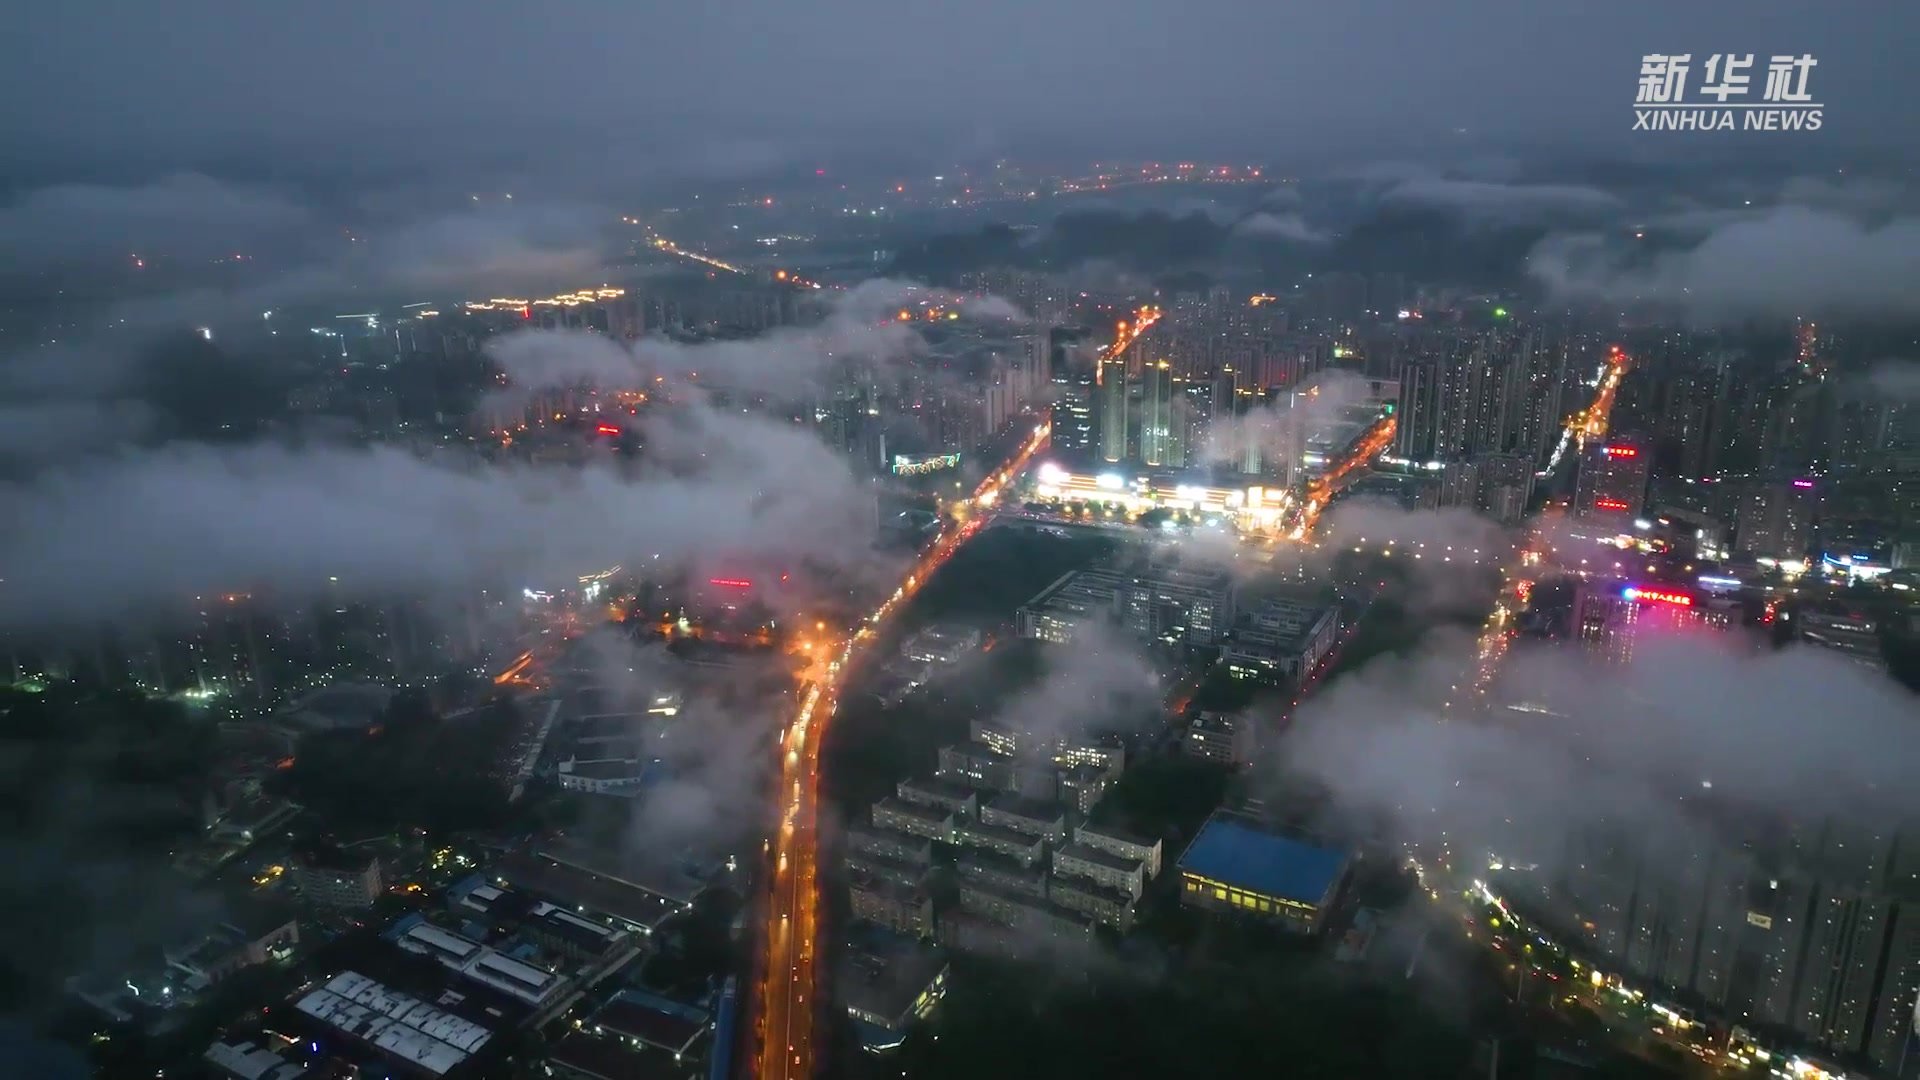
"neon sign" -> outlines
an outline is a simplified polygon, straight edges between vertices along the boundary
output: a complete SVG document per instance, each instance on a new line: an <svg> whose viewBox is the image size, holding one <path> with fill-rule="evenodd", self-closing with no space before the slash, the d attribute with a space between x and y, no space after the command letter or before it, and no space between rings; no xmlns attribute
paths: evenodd
<svg viewBox="0 0 1920 1080"><path fill-rule="evenodd" d="M1595 501L1594 505L1596 509L1618 511L1624 511L1628 509L1628 504L1623 500L1601 498Z"/></svg>
<svg viewBox="0 0 1920 1080"><path fill-rule="evenodd" d="M1615 458L1633 458L1638 456L1638 449L1630 446L1606 446L1603 450L1607 456Z"/></svg>
<svg viewBox="0 0 1920 1080"><path fill-rule="evenodd" d="M931 455L894 455L891 467L895 475L908 476L920 475L959 466L961 457L959 453Z"/></svg>
<svg viewBox="0 0 1920 1080"><path fill-rule="evenodd" d="M709 580L710 585L729 588L744 589L752 587L752 582L746 579L724 578L715 577Z"/></svg>
<svg viewBox="0 0 1920 1080"><path fill-rule="evenodd" d="M1631 586L1622 589L1621 596L1626 599L1684 607L1694 607L1695 599L1691 594Z"/></svg>

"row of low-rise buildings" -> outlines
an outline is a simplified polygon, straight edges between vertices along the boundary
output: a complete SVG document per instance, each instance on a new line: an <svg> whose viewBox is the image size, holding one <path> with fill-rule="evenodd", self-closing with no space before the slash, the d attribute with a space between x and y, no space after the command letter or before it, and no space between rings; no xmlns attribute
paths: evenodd
<svg viewBox="0 0 1920 1080"><path fill-rule="evenodd" d="M958 947L984 943L993 933L1045 931L1084 936L1096 922L1124 931L1131 927L1134 906L1160 868L1160 844L1108 828L1071 822L1082 815L1054 801L1005 791L990 795L949 777L900 781L895 794L872 807L872 822L849 827L847 835L851 906L856 917L917 937L939 936ZM937 852L944 858L951 852L960 886L960 907L937 918L925 882ZM940 929L951 915L960 915L959 927L950 932Z"/></svg>

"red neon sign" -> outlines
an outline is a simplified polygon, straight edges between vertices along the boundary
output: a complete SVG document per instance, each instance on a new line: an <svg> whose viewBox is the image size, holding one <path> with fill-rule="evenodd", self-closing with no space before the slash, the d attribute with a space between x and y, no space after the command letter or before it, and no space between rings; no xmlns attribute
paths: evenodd
<svg viewBox="0 0 1920 1080"><path fill-rule="evenodd" d="M1607 456L1617 458L1633 458L1638 456L1638 448L1626 446L1607 446L1604 451Z"/></svg>
<svg viewBox="0 0 1920 1080"><path fill-rule="evenodd" d="M622 433L622 429L615 425L606 423L602 423L597 426L597 433L603 435L618 435Z"/></svg>
<svg viewBox="0 0 1920 1080"><path fill-rule="evenodd" d="M752 582L746 579L724 578L715 578L709 579L709 584L720 587L744 589L752 587Z"/></svg>
<svg viewBox="0 0 1920 1080"><path fill-rule="evenodd" d="M1683 607L1694 607L1694 597L1688 594L1629 586L1620 594L1626 599L1660 603Z"/></svg>
<svg viewBox="0 0 1920 1080"><path fill-rule="evenodd" d="M1596 509L1618 511L1624 511L1628 509L1628 504L1624 501L1613 499L1597 499L1594 504Z"/></svg>

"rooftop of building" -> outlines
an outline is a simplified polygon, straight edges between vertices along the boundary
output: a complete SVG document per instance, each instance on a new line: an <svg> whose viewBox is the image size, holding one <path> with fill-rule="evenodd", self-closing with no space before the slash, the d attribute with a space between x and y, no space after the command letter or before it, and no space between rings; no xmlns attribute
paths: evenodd
<svg viewBox="0 0 1920 1080"><path fill-rule="evenodd" d="M654 763L650 760L624 759L602 759L598 760L573 760L561 763L559 770L562 774L589 780L639 780L652 770Z"/></svg>
<svg viewBox="0 0 1920 1080"><path fill-rule="evenodd" d="M529 892L561 902L600 911L625 922L652 930L667 918L687 909L688 902L665 896L622 879L597 873L559 861L544 854L516 853L502 859L496 872Z"/></svg>
<svg viewBox="0 0 1920 1080"><path fill-rule="evenodd" d="M1045 873L1043 868L1029 865L1014 857L986 849L970 848L963 851L958 857L956 866L961 878L983 875L1006 875L1031 879L1042 878Z"/></svg>
<svg viewBox="0 0 1920 1080"><path fill-rule="evenodd" d="M491 1032L484 1027L442 1011L357 972L347 970L298 999L294 1010L379 1049L394 1059L438 1077L470 1058L491 1040Z"/></svg>
<svg viewBox="0 0 1920 1080"><path fill-rule="evenodd" d="M704 1010L642 991L628 989L618 993L592 1017L591 1023L606 1031L624 1036L677 1053L684 1053L707 1029L712 1017Z"/></svg>
<svg viewBox="0 0 1920 1080"><path fill-rule="evenodd" d="M1217 712L1201 712L1188 723L1189 731L1230 734L1236 731L1240 725L1240 719L1236 714Z"/></svg>
<svg viewBox="0 0 1920 1080"><path fill-rule="evenodd" d="M975 789L948 779L936 776L909 779L898 782L896 789L901 798L906 798L905 792L912 791L922 793L934 797L959 801L973 797L977 794Z"/></svg>
<svg viewBox="0 0 1920 1080"><path fill-rule="evenodd" d="M1120 872L1141 872L1143 868L1143 860L1123 857L1083 843L1074 842L1065 846L1056 852L1056 863L1062 858L1079 860Z"/></svg>
<svg viewBox="0 0 1920 1080"><path fill-rule="evenodd" d="M947 968L946 955L940 948L894 934L870 935L857 946L851 943L843 954L835 986L850 1008L873 1015L893 1019L905 1016L919 997Z"/></svg>
<svg viewBox="0 0 1920 1080"><path fill-rule="evenodd" d="M619 1039L577 1031L569 1034L557 1044L549 1054L550 1060L579 1075L604 1080L696 1080L706 1071L689 1061L678 1059L670 1052L653 1048L639 1049Z"/></svg>
<svg viewBox="0 0 1920 1080"><path fill-rule="evenodd" d="M1120 907L1131 907L1135 901L1131 893L1090 879L1066 875L1051 875L1048 880L1049 897L1056 897L1063 891L1070 891L1097 898L1103 902Z"/></svg>
<svg viewBox="0 0 1920 1080"><path fill-rule="evenodd" d="M993 797L987 805L995 811L1038 822L1056 822L1064 819L1065 810L1058 802L1010 793L1004 793Z"/></svg>
<svg viewBox="0 0 1920 1080"><path fill-rule="evenodd" d="M1269 896L1315 905L1322 901L1347 866L1349 855L1345 850L1318 846L1263 830L1246 820L1218 812L1210 818L1180 858L1179 869Z"/></svg>
<svg viewBox="0 0 1920 1080"><path fill-rule="evenodd" d="M1109 770L1090 763L1081 762L1062 770L1062 783L1075 786L1102 782L1110 777Z"/></svg>
<svg viewBox="0 0 1920 1080"><path fill-rule="evenodd" d="M1043 840L1035 835L1006 827L975 820L967 820L957 824L956 831L960 840L963 844L972 839L1010 843L1028 847L1039 845Z"/></svg>
<svg viewBox="0 0 1920 1080"><path fill-rule="evenodd" d="M889 856L856 850L847 852L846 860L849 870L875 877L889 877L899 880L919 880L929 870L926 865Z"/></svg>
<svg viewBox="0 0 1920 1080"><path fill-rule="evenodd" d="M1259 644L1281 648L1303 645L1324 620L1334 613L1336 606L1326 603L1313 602L1302 598L1276 597L1267 599L1249 613L1245 622L1234 629L1235 639L1244 644Z"/></svg>
<svg viewBox="0 0 1920 1080"><path fill-rule="evenodd" d="M873 806L873 810L876 815L885 812L918 819L931 823L951 822L953 816L951 811L935 807L930 807L908 802L893 796L887 796L877 801Z"/></svg>
<svg viewBox="0 0 1920 1080"><path fill-rule="evenodd" d="M871 838L917 848L932 843L928 838L884 826L856 820L847 824L845 828L846 835Z"/></svg>
<svg viewBox="0 0 1920 1080"><path fill-rule="evenodd" d="M977 741L965 741L947 745L939 752L944 755L955 755L971 760L993 763L1002 763L1008 760L1006 756L997 752L985 744Z"/></svg>
<svg viewBox="0 0 1920 1080"><path fill-rule="evenodd" d="M1086 836L1090 834L1098 838L1145 849L1157 846L1161 843L1157 838L1148 838L1111 825L1089 822L1078 827L1075 832L1076 839L1084 843Z"/></svg>
<svg viewBox="0 0 1920 1080"><path fill-rule="evenodd" d="M848 884L850 889L902 901L914 901L923 898L925 893L922 888L879 875L859 867L849 865Z"/></svg>

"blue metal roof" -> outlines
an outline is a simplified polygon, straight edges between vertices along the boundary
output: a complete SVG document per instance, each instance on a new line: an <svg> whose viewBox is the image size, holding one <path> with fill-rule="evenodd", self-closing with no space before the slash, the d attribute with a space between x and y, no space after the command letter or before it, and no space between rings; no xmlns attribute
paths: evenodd
<svg viewBox="0 0 1920 1080"><path fill-rule="evenodd" d="M1265 895L1311 904L1320 903L1346 863L1347 853L1343 850L1322 848L1255 829L1223 816L1211 817L1180 858L1179 869Z"/></svg>

